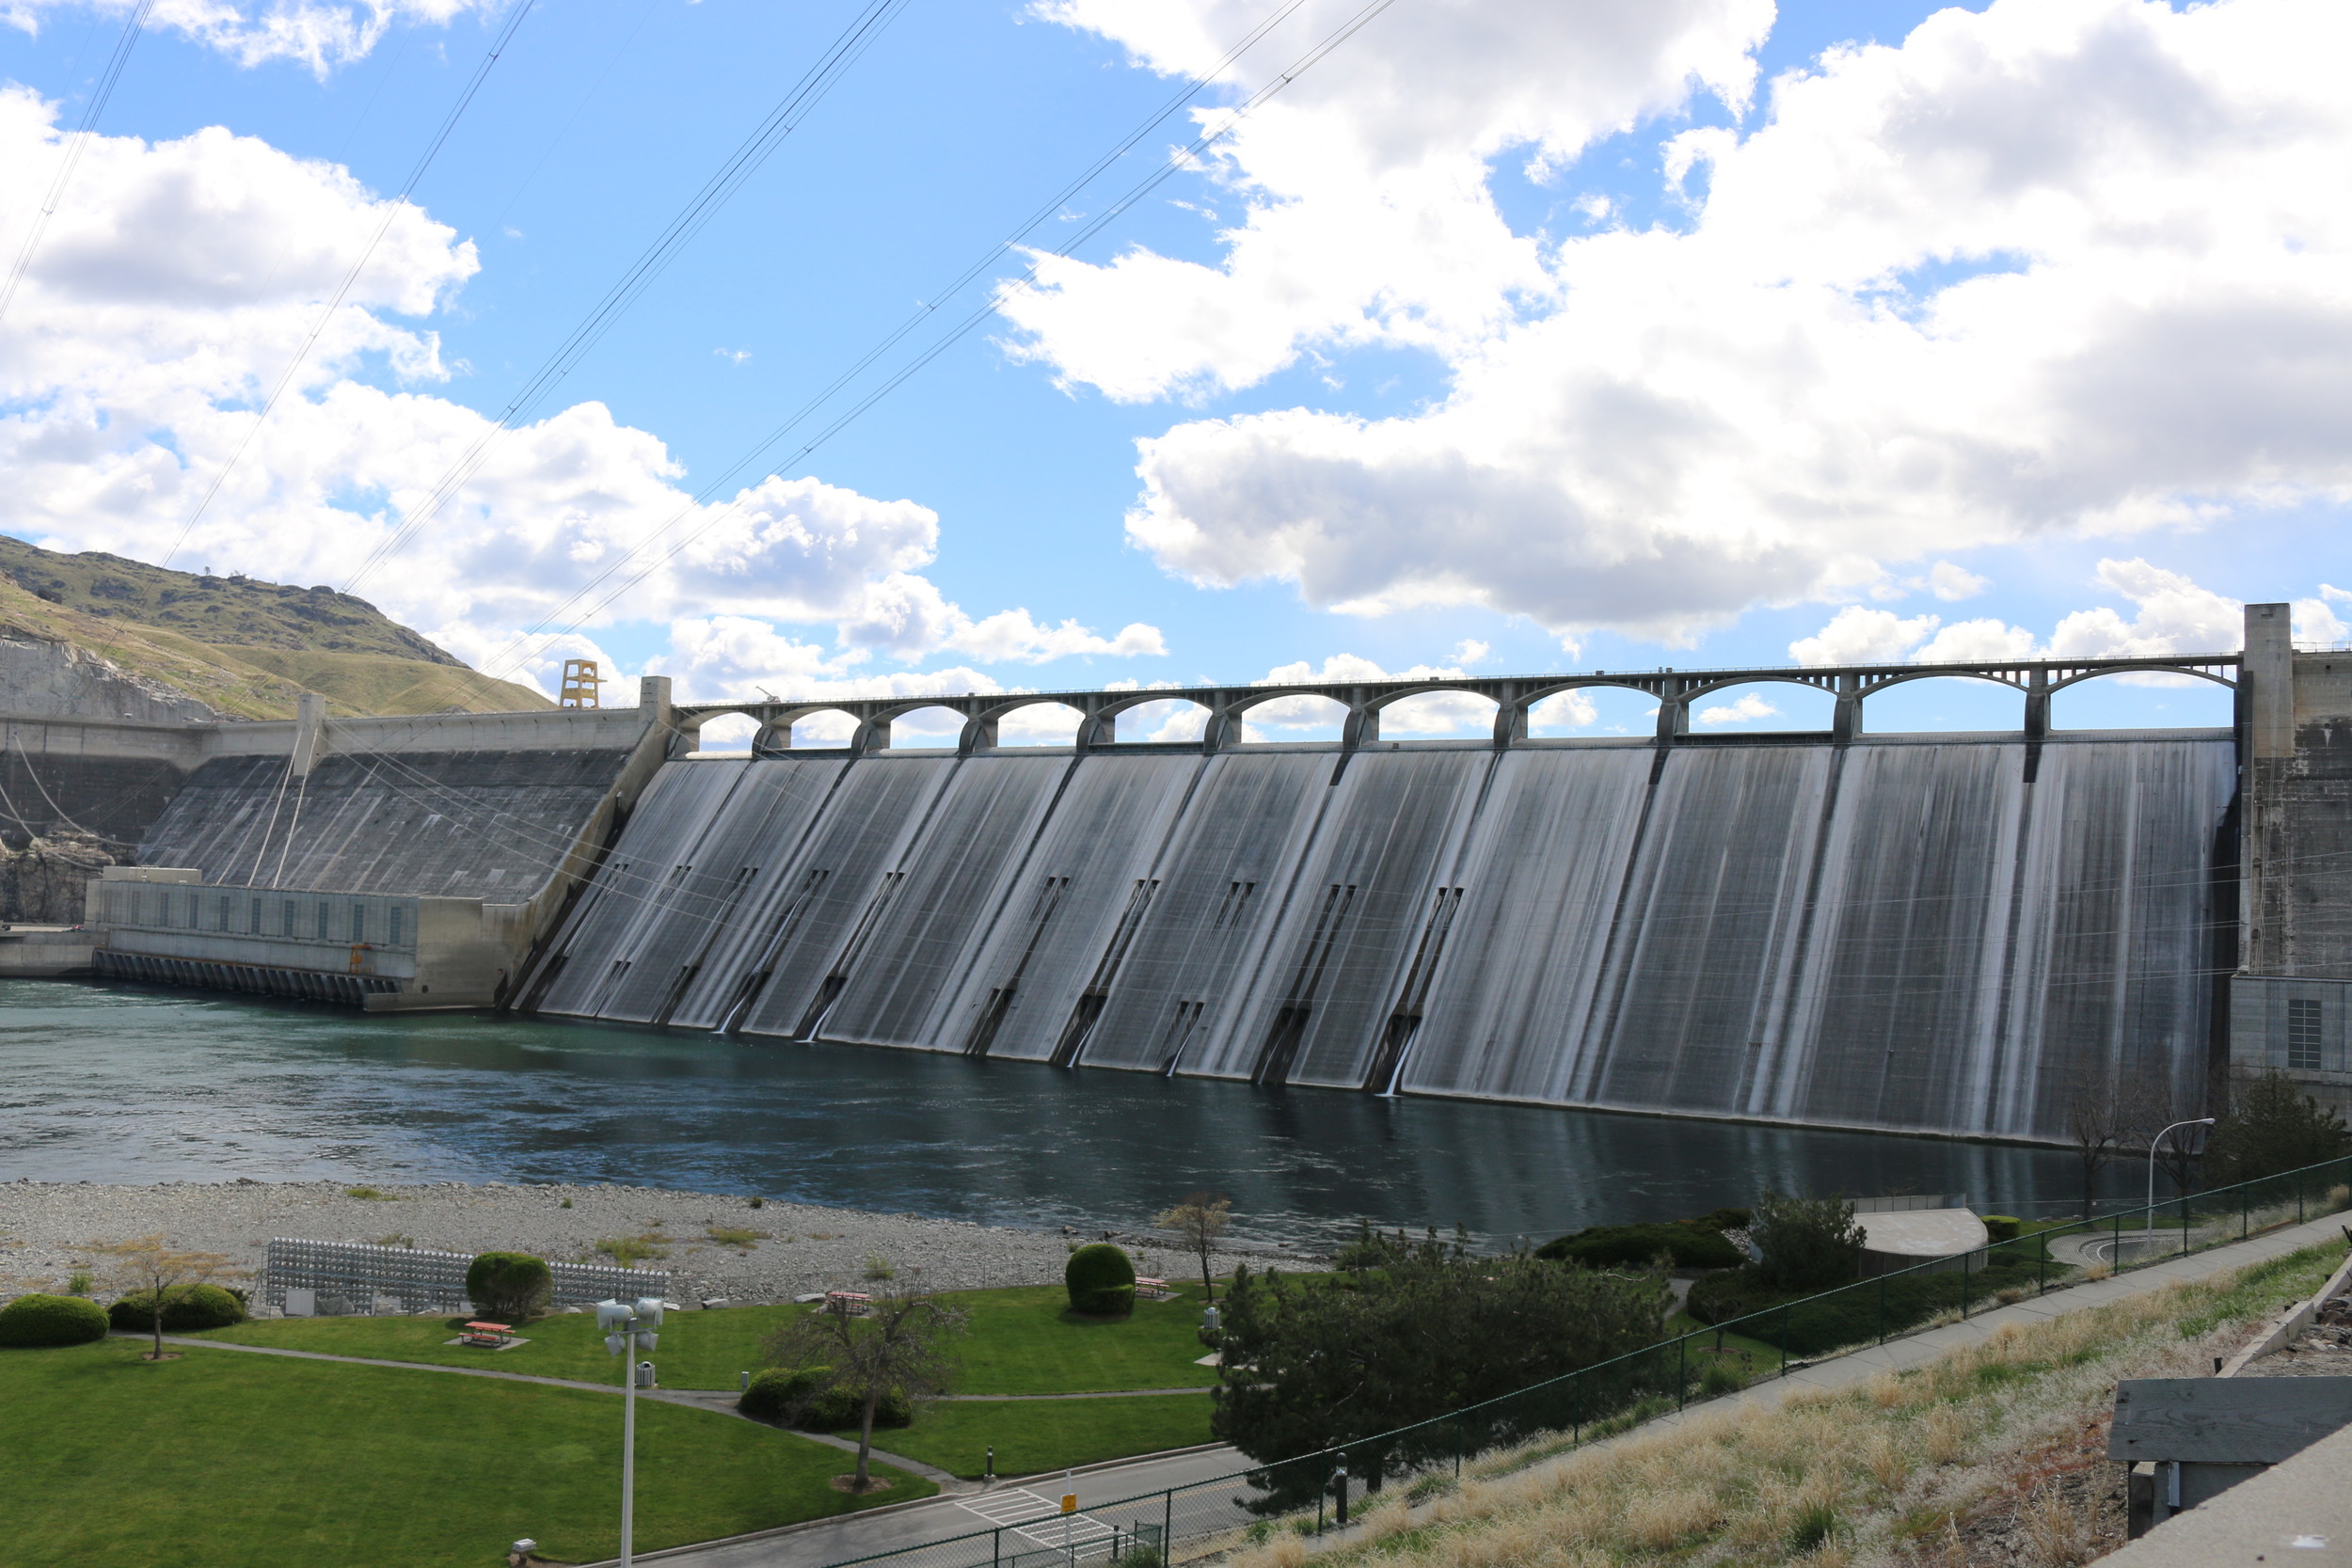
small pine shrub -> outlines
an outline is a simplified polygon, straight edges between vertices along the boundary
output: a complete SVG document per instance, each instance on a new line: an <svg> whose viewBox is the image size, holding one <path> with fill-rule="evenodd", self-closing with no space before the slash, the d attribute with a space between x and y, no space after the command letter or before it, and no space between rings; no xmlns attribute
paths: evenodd
<svg viewBox="0 0 2352 1568"><path fill-rule="evenodd" d="M187 1290L167 1292L162 1326L165 1333L183 1334L228 1326L246 1320L247 1314L243 1297L229 1289L200 1283ZM134 1291L116 1301L105 1311L114 1329L133 1333L152 1332L154 1320L151 1291Z"/></svg>
<svg viewBox="0 0 2352 1568"><path fill-rule="evenodd" d="M499 1321L518 1324L544 1314L551 1304L552 1274L544 1260L528 1253L490 1252L475 1256L469 1267L466 1278L467 1294L477 1313Z"/></svg>
<svg viewBox="0 0 2352 1568"><path fill-rule="evenodd" d="M1064 1271L1071 1309L1085 1316L1120 1317L1133 1313L1136 1275L1131 1261L1121 1248L1108 1243L1097 1243L1076 1248L1070 1255Z"/></svg>
<svg viewBox="0 0 2352 1568"><path fill-rule="evenodd" d="M25 1347L55 1347L90 1342L105 1338L109 1327L107 1314L94 1302L79 1296L35 1293L23 1296L0 1308L0 1346Z"/></svg>

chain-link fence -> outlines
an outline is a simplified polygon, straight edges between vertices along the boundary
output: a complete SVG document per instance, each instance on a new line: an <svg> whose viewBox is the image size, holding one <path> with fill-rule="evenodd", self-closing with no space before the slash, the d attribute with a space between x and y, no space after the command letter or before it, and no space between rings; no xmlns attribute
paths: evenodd
<svg viewBox="0 0 2352 1568"><path fill-rule="evenodd" d="M272 1237L266 1244L262 1280L264 1304L282 1312L289 1289L312 1292L312 1304L306 1309L328 1315L472 1311L464 1280L475 1255L365 1243ZM587 1306L608 1297L628 1300L642 1296L667 1296L671 1279L669 1272L628 1269L613 1265L550 1262L552 1306Z"/></svg>
<svg viewBox="0 0 2352 1568"><path fill-rule="evenodd" d="M831 1568L1167 1568L1288 1531L1321 1534L1374 1493L1400 1487L1412 1498L1455 1484L1467 1469L1510 1469L1825 1357L2069 1285L2220 1245L2352 1208L2352 1159L2341 1159L2265 1179L2083 1220L2037 1220L1952 1265L1943 1259L1724 1319L1715 1325L1412 1426L1195 1482L1063 1511L1063 1497L1010 1487L959 1500L981 1528L835 1564Z"/></svg>

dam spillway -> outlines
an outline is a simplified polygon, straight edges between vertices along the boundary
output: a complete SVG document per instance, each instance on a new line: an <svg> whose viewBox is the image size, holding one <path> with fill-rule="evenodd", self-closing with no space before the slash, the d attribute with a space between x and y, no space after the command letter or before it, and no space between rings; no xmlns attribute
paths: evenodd
<svg viewBox="0 0 2352 1568"><path fill-rule="evenodd" d="M2074 1083L2152 1083L2184 1106L2201 1102L2209 1061L2224 822L2237 782L2229 731L2046 736L1931 736L1606 741L1199 748L1097 747L673 758L661 767L527 980L521 1005L548 1015L1280 1084L1975 1136L2057 1139Z"/></svg>

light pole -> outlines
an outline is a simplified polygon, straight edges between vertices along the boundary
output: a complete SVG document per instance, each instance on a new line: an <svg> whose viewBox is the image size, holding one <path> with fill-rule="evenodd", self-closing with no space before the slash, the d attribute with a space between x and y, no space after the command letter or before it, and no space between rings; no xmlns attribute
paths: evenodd
<svg viewBox="0 0 2352 1568"><path fill-rule="evenodd" d="M2144 1245L2149 1252L2153 1250L2153 1178L2155 1167L2155 1149L2165 1137L2179 1128L2193 1126L2213 1126L2216 1118L2204 1117L2179 1121L2164 1128L2150 1142L2147 1180L2147 1205L2144 1214Z"/></svg>
<svg viewBox="0 0 2352 1568"><path fill-rule="evenodd" d="M608 1353L624 1357L625 1411L619 1562L622 1568L629 1568L633 1556L633 1493L634 1395L639 1380L635 1354L639 1350L658 1350L658 1329L661 1322L665 1304L658 1298L640 1298L631 1306L609 1299L596 1305L597 1326L604 1331Z"/></svg>

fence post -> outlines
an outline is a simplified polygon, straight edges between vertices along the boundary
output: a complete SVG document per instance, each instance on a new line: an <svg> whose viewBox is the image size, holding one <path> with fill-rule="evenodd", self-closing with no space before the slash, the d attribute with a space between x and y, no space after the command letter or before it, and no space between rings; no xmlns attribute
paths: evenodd
<svg viewBox="0 0 2352 1568"><path fill-rule="evenodd" d="M1002 1526L993 1530L992 1568L1001 1568Z"/></svg>
<svg viewBox="0 0 2352 1568"><path fill-rule="evenodd" d="M1793 1304L1785 1304L1783 1310L1784 1319L1780 1338L1781 1359L1779 1375L1785 1377L1789 1357L1788 1345L1790 1316Z"/></svg>
<svg viewBox="0 0 2352 1568"><path fill-rule="evenodd" d="M1464 1453L1464 1433L1459 1418L1454 1422L1454 1477L1458 1483L1461 1475Z"/></svg>
<svg viewBox="0 0 2352 1568"><path fill-rule="evenodd" d="M2305 1207L2304 1184L2298 1172L2296 1179L2297 1220L2298 1226L2306 1221Z"/></svg>
<svg viewBox="0 0 2352 1568"><path fill-rule="evenodd" d="M2239 1189L2241 1196L2241 1240L2246 1240L2249 1233L2249 1201L2245 1183L2239 1183Z"/></svg>
<svg viewBox="0 0 2352 1568"><path fill-rule="evenodd" d="M1688 1379L1687 1374L1687 1345L1689 1335L1677 1337L1677 1412L1687 1408Z"/></svg>
<svg viewBox="0 0 2352 1568"><path fill-rule="evenodd" d="M1168 1568L1172 1561L1172 1487L1164 1492L1164 1505L1162 1552L1162 1568Z"/></svg>
<svg viewBox="0 0 2352 1568"><path fill-rule="evenodd" d="M2188 1195L2185 1186L2180 1198L2180 1209L2182 1224L2182 1242L2181 1256L2187 1256L2191 1250L2190 1238L2190 1227L2191 1219Z"/></svg>
<svg viewBox="0 0 2352 1568"><path fill-rule="evenodd" d="M1882 1346L1887 1341L1886 1308L1887 1275L1882 1272L1879 1277L1880 1288L1878 1294L1878 1341Z"/></svg>
<svg viewBox="0 0 2352 1568"><path fill-rule="evenodd" d="M1964 1321L1968 1314L1969 1299L1969 1263L1970 1254L1964 1251L1962 1255L1962 1290L1960 1293L1960 1304L1961 1317Z"/></svg>

